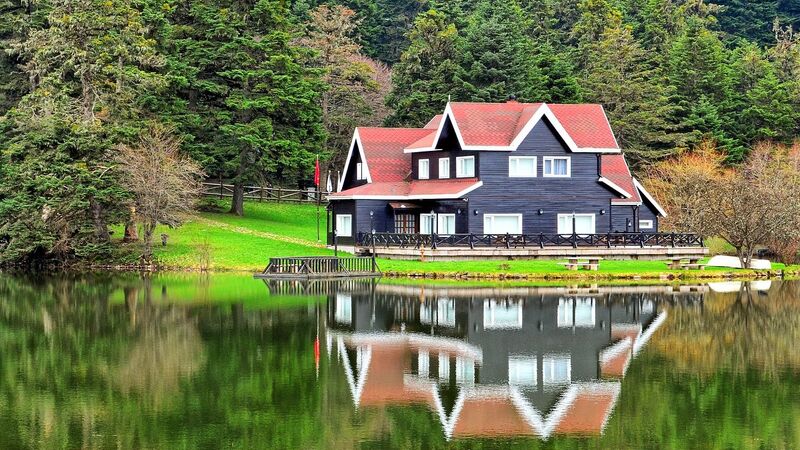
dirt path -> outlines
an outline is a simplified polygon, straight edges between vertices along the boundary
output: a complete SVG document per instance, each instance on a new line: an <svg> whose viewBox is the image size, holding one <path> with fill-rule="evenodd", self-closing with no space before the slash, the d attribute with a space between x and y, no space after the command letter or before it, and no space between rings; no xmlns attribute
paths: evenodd
<svg viewBox="0 0 800 450"><path fill-rule="evenodd" d="M324 244L302 239L295 238L268 232L258 231L247 228L236 226L199 216L196 216L192 219L196 222L210 226L212 226L234 232L244 234L295 244L300 245L318 248L325 248Z"/></svg>

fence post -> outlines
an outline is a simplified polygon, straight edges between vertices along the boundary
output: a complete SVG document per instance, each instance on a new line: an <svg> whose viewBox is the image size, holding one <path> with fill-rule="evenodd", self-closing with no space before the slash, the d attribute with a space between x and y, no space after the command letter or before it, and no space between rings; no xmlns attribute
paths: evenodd
<svg viewBox="0 0 800 450"><path fill-rule="evenodd" d="M539 234L539 243L540 249L543 249L544 247L544 241L543 234L541 231Z"/></svg>
<svg viewBox="0 0 800 450"><path fill-rule="evenodd" d="M675 234L674 230L671 234L671 239L672 247L675 248Z"/></svg>
<svg viewBox="0 0 800 450"><path fill-rule="evenodd" d="M611 248L611 232L607 233L607 248Z"/></svg>
<svg viewBox="0 0 800 450"><path fill-rule="evenodd" d="M573 225L573 232L571 237L572 243L573 248L577 248L577 235Z"/></svg>
<svg viewBox="0 0 800 450"><path fill-rule="evenodd" d="M282 192L282 187L279 186L278 189L278 193L277 202L279 203L281 202Z"/></svg>
<svg viewBox="0 0 800 450"><path fill-rule="evenodd" d="M264 187L262 186L260 186L259 193L260 194L259 198L259 202L262 203L264 198Z"/></svg>
<svg viewBox="0 0 800 450"><path fill-rule="evenodd" d="M223 199L223 185L222 176L220 173L219 180L219 198L222 199Z"/></svg>

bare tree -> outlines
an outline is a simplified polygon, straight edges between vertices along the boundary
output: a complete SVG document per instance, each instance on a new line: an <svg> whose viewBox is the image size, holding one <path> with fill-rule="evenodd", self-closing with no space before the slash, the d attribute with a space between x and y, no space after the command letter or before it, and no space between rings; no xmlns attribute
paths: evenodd
<svg viewBox="0 0 800 450"><path fill-rule="evenodd" d="M190 213L201 191L200 178L204 175L198 164L190 158L180 153L180 139L175 136L170 128L157 124L149 127L141 136L138 144L134 146L120 145L115 158L122 176L123 186L133 195L133 206L136 212L135 219L142 224L144 236L144 249L142 258L146 263L152 261L152 247L153 235L157 225L162 224L172 227L180 225L186 215Z"/></svg>
<svg viewBox="0 0 800 450"><path fill-rule="evenodd" d="M750 267L754 253L759 246L781 242L791 243L800 239L800 145L786 146L766 142L755 145L741 169L735 170L724 167L721 155L712 149L704 149L705 154L684 155L658 165L650 172L651 179L666 202L669 212L674 215L671 225L675 228L693 231L708 236L719 236L735 247L743 267Z"/></svg>

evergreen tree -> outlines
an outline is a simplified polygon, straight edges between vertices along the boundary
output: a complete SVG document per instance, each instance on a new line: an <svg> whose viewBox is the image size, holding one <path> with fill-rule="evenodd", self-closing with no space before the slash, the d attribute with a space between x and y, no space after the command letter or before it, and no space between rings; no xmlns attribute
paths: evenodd
<svg viewBox="0 0 800 450"><path fill-rule="evenodd" d="M667 156L684 145L685 135L675 132L673 123L676 107L670 102L669 93L657 68L652 68L645 52L633 38L631 26L623 25L618 17L602 34L599 41L590 47L585 82L587 99L604 105L619 144L632 158L634 163L640 164Z"/></svg>
<svg viewBox="0 0 800 450"><path fill-rule="evenodd" d="M55 259L66 261L78 256L96 256L109 250L108 222L120 223L128 212L121 206L125 193L109 172L112 146L134 134L142 125L140 117L149 98L164 86L163 79L157 70L162 61L144 23L142 12L128 2L85 0L81 1L54 1L44 24L29 23L30 29L11 46L24 62L22 66L30 83L30 91L7 114L2 125L4 138L0 178L0 237L8 244L0 257L1 261L26 261L34 259Z"/></svg>
<svg viewBox="0 0 800 450"><path fill-rule="evenodd" d="M450 96L458 100L464 99L461 95L464 91L463 72L458 62L459 37L456 27L441 13L431 10L418 17L409 36L411 43L393 70L393 87L387 99L387 104L393 109L393 113L387 120L387 124L397 126L422 126L434 116L442 112Z"/></svg>
<svg viewBox="0 0 800 450"><path fill-rule="evenodd" d="M771 43L773 39L772 28L773 21L779 16L778 7L778 1L774 0L719 0L714 2L724 7L718 17L721 29L732 36L741 37L762 44Z"/></svg>
<svg viewBox="0 0 800 450"><path fill-rule="evenodd" d="M470 18L464 34L462 66L471 91L470 95L473 100L486 101L505 101L512 95L523 101L535 101L546 96L546 79L534 61L535 50L533 42L525 32L530 29L529 23L516 0L505 0L500 2L482 1Z"/></svg>

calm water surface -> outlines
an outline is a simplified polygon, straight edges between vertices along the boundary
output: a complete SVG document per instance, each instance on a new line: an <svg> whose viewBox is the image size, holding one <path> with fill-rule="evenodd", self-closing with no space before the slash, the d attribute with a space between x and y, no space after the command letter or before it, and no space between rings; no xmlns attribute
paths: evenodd
<svg viewBox="0 0 800 450"><path fill-rule="evenodd" d="M269 284L240 275L75 275L47 278L0 275L0 448L281 448L720 448L800 448L800 282L678 286L577 287L449 284L431 285L373 282Z"/></svg>

